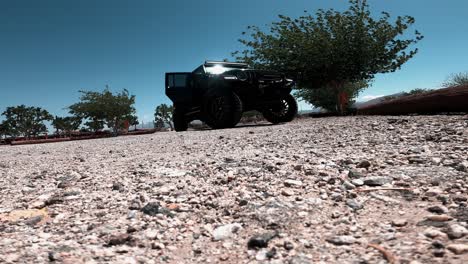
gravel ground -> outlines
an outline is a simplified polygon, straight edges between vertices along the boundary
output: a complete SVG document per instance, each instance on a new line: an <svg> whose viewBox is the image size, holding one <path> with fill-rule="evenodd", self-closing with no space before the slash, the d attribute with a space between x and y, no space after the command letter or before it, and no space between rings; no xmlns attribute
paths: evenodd
<svg viewBox="0 0 468 264"><path fill-rule="evenodd" d="M0 146L0 262L25 263L212 263L289 263L293 264L322 263L468 263L468 116L361 117L303 119L287 124L250 126L224 130L157 133L150 135L22 146Z"/></svg>

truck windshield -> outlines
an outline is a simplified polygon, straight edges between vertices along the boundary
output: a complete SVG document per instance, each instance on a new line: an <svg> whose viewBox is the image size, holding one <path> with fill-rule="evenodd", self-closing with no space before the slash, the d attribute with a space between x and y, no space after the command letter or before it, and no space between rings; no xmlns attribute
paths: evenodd
<svg viewBox="0 0 468 264"><path fill-rule="evenodd" d="M241 69L243 68L226 67L222 65L215 65L211 66L205 66L205 69L206 73L210 74L214 74L216 75L225 73L225 72L237 69Z"/></svg>

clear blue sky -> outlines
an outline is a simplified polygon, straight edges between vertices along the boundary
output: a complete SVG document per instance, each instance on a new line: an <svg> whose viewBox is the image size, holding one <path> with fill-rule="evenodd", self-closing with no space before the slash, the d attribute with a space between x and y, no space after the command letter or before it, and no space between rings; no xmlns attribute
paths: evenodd
<svg viewBox="0 0 468 264"><path fill-rule="evenodd" d="M128 0L40 0L0 0L0 113L8 106L23 104L43 107L56 115L67 115L65 107L77 101L79 96L78 90L102 90L107 83L114 90L126 88L137 97L136 107L139 116L146 121L151 120L156 105L170 102L164 95L164 73L168 71L190 71L207 59L217 59L230 58L230 52L240 48L237 40L248 25L265 25L275 20L278 14L298 16L306 9L312 12L318 8L334 7L341 10L347 7L347 0L238 0L234 1L214 0L177 0L167 1L145 0L134 1ZM387 11L394 15L413 15L416 19L416 28L424 34L425 38L419 45L420 53L396 73L378 76L372 86L362 94L361 98L389 94L414 88L434 88L439 86L449 74L468 70L468 0L441 1L437 0L370 0L372 11Z"/></svg>

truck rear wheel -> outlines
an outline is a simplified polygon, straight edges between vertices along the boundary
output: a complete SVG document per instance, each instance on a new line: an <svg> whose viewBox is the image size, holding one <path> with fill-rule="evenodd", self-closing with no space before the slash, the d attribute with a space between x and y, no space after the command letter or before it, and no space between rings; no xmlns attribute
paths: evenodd
<svg viewBox="0 0 468 264"><path fill-rule="evenodd" d="M174 128L176 132L180 132L185 131L188 129L188 125L187 120L185 116L185 110L182 108L174 107L173 116L173 118Z"/></svg>
<svg viewBox="0 0 468 264"><path fill-rule="evenodd" d="M212 128L216 129L219 128L227 128L236 126L240 119L241 118L243 109L242 102L239 97L235 93L231 92L224 92L224 93L212 95L205 100L204 106L204 112L206 117L204 121Z"/></svg>
<svg viewBox="0 0 468 264"><path fill-rule="evenodd" d="M262 113L265 119L270 122L275 124L279 123L288 122L292 121L297 114L298 110L298 106L296 101L294 97L289 93L287 96L281 99L275 104L263 110Z"/></svg>

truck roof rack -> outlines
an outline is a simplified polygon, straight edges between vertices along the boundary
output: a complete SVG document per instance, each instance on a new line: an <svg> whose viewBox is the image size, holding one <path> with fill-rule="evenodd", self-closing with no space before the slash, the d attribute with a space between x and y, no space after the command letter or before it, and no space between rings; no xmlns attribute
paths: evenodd
<svg viewBox="0 0 468 264"><path fill-rule="evenodd" d="M249 65L245 63L234 62L216 61L205 61L205 66L220 65L230 66L241 67L249 67Z"/></svg>

